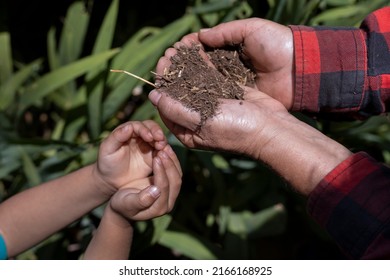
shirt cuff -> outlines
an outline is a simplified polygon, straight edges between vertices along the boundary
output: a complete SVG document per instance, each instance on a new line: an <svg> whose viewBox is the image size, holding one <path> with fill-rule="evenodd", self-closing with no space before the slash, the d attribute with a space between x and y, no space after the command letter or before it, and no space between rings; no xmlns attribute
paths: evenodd
<svg viewBox="0 0 390 280"><path fill-rule="evenodd" d="M368 158L372 159L364 152L360 152L352 155L337 166L325 177L309 195L308 204L308 212L320 225L325 226L333 210L345 196L346 197L359 179L365 176L366 172L361 172L361 164Z"/></svg>
<svg viewBox="0 0 390 280"><path fill-rule="evenodd" d="M358 28L331 28L300 26L290 26L293 33L294 43L295 71L295 92L292 110L312 113L343 112L357 111L361 105L363 98L365 77L367 61L365 39L363 34Z"/></svg>
<svg viewBox="0 0 390 280"><path fill-rule="evenodd" d="M390 216L390 209L388 206L390 176L389 169L366 154L361 152L351 156L340 164L324 178L309 196L308 205L308 210L311 216L322 226L326 229L329 234L340 247L347 256L354 259L371 258L382 258L385 256L389 257L390 246L386 232L389 226ZM383 240L384 235L385 242L380 243L382 247L386 244L386 248L373 254L369 249L375 245L376 240Z"/></svg>

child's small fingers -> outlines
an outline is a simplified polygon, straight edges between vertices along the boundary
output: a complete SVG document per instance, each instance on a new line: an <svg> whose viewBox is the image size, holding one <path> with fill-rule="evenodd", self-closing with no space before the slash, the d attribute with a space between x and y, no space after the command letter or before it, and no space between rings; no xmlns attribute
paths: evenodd
<svg viewBox="0 0 390 280"><path fill-rule="evenodd" d="M150 130L143 122L136 121L132 122L135 134L141 138L142 138L143 141L148 142L152 142L154 137Z"/></svg>
<svg viewBox="0 0 390 280"><path fill-rule="evenodd" d="M128 141L128 140L131 136L133 132L133 128L130 123L124 123L116 128L102 143L100 149L101 153L104 154L111 154L115 152L120 148L121 148L124 142Z"/></svg>
<svg viewBox="0 0 390 280"><path fill-rule="evenodd" d="M155 149L159 150L163 149L166 145L167 144L167 140L161 127L155 122L151 120L147 120L143 122L144 125L149 128L150 131L153 136L153 139L155 143Z"/></svg>
<svg viewBox="0 0 390 280"><path fill-rule="evenodd" d="M169 188L168 201L167 199L168 207L168 211L172 210L175 202L179 194L182 182L182 180L181 169L177 168L174 162L171 158L166 152L162 151L158 152L158 156L161 160L162 164L163 164L166 178Z"/></svg>
<svg viewBox="0 0 390 280"><path fill-rule="evenodd" d="M173 150L171 146L170 145L166 145L163 150L165 152L166 152L173 162L181 177L183 174L180 162L176 154Z"/></svg>
<svg viewBox="0 0 390 280"><path fill-rule="evenodd" d="M157 215L162 215L168 212L169 211L168 206L169 196L170 190L169 185L169 181L162 160L159 156L156 156L153 160L153 162L154 185L155 185L159 187L161 191L161 195L160 196L153 206Z"/></svg>

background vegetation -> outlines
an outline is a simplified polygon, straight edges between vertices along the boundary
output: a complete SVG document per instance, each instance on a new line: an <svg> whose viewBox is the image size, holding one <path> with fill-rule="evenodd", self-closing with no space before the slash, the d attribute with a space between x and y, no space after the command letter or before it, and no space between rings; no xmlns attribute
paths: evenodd
<svg viewBox="0 0 390 280"><path fill-rule="evenodd" d="M146 99L150 88L127 76L109 73L110 68L128 70L152 81L150 72L165 49L181 38L184 34L225 21L255 16L267 18L285 24L326 25L340 25L357 26L368 13L390 3L382 0L285 0L251 1L226 0L160 1L70 1L17 1L1 1L0 13L0 201L40 183L68 173L94 161L100 140L119 124L128 120L153 119L161 123L157 112ZM166 133L180 158L184 173L182 192L172 213L152 221L138 223L132 259L343 259L338 249L323 230L313 223L306 213L305 199L291 190L289 186L261 163L233 155L185 149L166 129ZM381 161L390 163L390 126L386 117L375 117L363 122L334 122L326 120L314 120L296 115L354 151L365 150ZM100 219L103 207L99 207L84 217L16 258L19 259L76 259L80 257Z"/></svg>

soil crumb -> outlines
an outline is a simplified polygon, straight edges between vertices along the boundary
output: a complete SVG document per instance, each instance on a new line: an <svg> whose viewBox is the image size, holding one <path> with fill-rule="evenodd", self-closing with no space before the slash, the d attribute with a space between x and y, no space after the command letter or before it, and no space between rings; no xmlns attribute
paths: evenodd
<svg viewBox="0 0 390 280"><path fill-rule="evenodd" d="M174 99L180 102L188 108L194 111L199 112L201 120L199 125L202 126L208 118L212 117L217 113L219 104L219 99L231 99L244 100L244 91L242 86L250 86L254 84L255 78L255 74L251 67L245 64L241 58L240 53L240 48L218 49L205 50L202 54L208 57L205 60L200 53L201 49L199 45L192 45L191 47L183 46L177 49L177 54L171 57L171 64L169 69L165 69L164 74L156 80L156 87L162 89Z"/></svg>

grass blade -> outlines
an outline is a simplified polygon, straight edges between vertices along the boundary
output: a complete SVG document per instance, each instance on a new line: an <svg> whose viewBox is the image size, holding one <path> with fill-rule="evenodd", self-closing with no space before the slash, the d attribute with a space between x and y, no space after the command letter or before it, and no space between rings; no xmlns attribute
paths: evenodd
<svg viewBox="0 0 390 280"><path fill-rule="evenodd" d="M55 90L70 81L101 65L101 64L106 62L118 53L119 49L114 49L109 51L99 54L86 57L68 65L62 67L45 75L34 83L21 98L21 105L22 109L23 109L33 104L38 100L42 99Z"/></svg>

